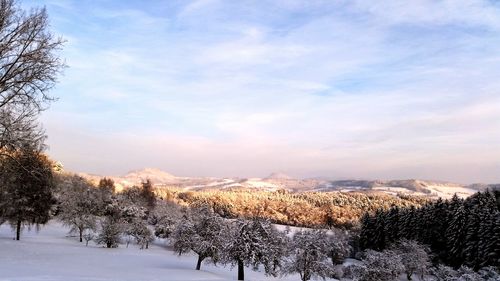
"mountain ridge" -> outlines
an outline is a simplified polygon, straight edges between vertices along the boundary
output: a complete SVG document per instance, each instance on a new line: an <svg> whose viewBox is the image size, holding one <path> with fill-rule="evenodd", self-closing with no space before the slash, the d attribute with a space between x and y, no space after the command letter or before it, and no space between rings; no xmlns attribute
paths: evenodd
<svg viewBox="0 0 500 281"><path fill-rule="evenodd" d="M467 185L450 182L434 180L406 179L400 180L361 180L355 179L333 180L313 178L300 179L291 177L281 172L275 172L264 178L247 178L227 177L223 178L211 177L180 177L156 168L142 168L144 169L133 170L121 176L104 176L114 180L118 191L139 184L149 178L157 188L175 187L187 190L198 190L215 189L219 190L250 189L266 190L270 191L285 190L292 192L329 192L333 191L346 192L370 192L394 194L407 194L437 197L449 198L456 194L461 197L466 197L476 192L497 186L486 184L475 184ZM78 174L96 184L103 176L82 173Z"/></svg>

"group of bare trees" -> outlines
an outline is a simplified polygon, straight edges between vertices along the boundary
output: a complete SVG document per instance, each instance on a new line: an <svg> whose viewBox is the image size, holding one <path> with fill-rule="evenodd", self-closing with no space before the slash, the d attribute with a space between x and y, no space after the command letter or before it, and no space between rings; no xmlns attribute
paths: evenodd
<svg viewBox="0 0 500 281"><path fill-rule="evenodd" d="M279 231L269 220L261 219L224 219L214 212L210 207L204 206L189 209L175 226L170 239L176 252L180 255L191 252L195 253L198 257L196 269L199 270L203 261L207 261L217 264L226 264L237 267L238 280L244 280L244 268L249 267L255 270L262 268L267 275L275 276L299 273L302 280L309 280L313 277L332 277L334 273L333 269L336 264L341 264L350 251L347 235L341 231L331 232L324 230L301 230L293 234L289 230Z"/></svg>
<svg viewBox="0 0 500 281"><path fill-rule="evenodd" d="M76 175L60 175L58 189L56 193L58 202L57 207L58 219L71 228L70 233L76 233L80 242L86 241L87 245L89 241L93 240L98 244L102 244L109 248L117 247L122 238L125 237L128 245L133 238L142 248L147 248L149 244L154 238L153 233L148 226L148 220L150 216L158 215L158 211L153 212L156 201L151 189L151 181L145 181L141 187L134 187L118 194L114 192L114 184L111 179L103 178L96 187L86 180ZM152 197L155 202L151 202Z"/></svg>
<svg viewBox="0 0 500 281"><path fill-rule="evenodd" d="M294 234L288 231L280 231L267 219L226 219L217 214L210 205L201 205L188 208L179 206L170 202L157 199L152 192L150 181L146 181L140 186L127 189L119 193L114 193L113 183L108 179L101 180L98 186L94 187L91 183L76 175L61 176L56 195L58 202L57 217L75 233L80 242L93 240L97 244L101 244L108 248L118 247L120 243L129 243L134 240L142 249L146 249L155 237L165 239L179 255L193 253L198 256L196 269L200 270L204 261L237 267L238 279L243 281L245 266L255 270L261 268L270 276L278 276L299 273L302 280L309 280L313 277L324 277L333 276L333 265L341 264L350 251L349 238L344 231L302 230Z"/></svg>

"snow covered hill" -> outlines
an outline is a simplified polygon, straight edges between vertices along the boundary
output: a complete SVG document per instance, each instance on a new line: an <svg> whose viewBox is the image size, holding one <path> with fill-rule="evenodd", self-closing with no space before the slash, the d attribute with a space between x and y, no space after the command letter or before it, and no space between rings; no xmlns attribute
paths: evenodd
<svg viewBox="0 0 500 281"><path fill-rule="evenodd" d="M57 222L52 221L38 232L34 229L24 231L20 241L13 240L14 234L8 225L0 225L0 281L63 281L72 280L77 281L90 280L97 281L120 280L131 281L142 280L147 281L174 280L236 280L236 269L226 267L203 264L201 272L194 270L197 259L193 256L178 256L164 246L164 241L157 241L148 250L139 250L139 246L131 244L128 249L123 245L116 249L109 249L91 244L86 248L84 243L79 243L75 237L67 237L68 229ZM248 268L245 270L246 280L299 280L299 276L290 276L284 279L269 277L260 272L255 272Z"/></svg>
<svg viewBox="0 0 500 281"><path fill-rule="evenodd" d="M141 170L133 171L121 176L111 176L119 190L125 188L135 185L139 185L143 180L150 179L158 187L169 187L173 186L187 190L198 190L215 189L219 190L250 189L274 191L283 189L295 192L311 191L326 192L336 191L345 192L368 192L377 193L396 194L400 193L433 197L451 198L455 194L461 197L467 197L478 191L493 186L482 184L465 185L446 182L418 180L413 179L407 180L334 180L310 178L308 179L299 179L293 178L283 173L274 173L267 177L263 178L226 178L204 177L178 177L160 170L148 168ZM80 175L96 183L97 183L102 176L92 175L80 173Z"/></svg>

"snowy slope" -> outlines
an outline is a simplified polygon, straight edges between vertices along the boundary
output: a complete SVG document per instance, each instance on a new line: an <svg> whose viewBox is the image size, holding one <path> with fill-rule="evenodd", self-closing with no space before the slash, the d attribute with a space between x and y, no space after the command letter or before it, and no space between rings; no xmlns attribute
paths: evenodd
<svg viewBox="0 0 500 281"><path fill-rule="evenodd" d="M218 266L203 264L201 272L194 270L197 259L193 256L185 256L179 257L165 247L163 241L158 241L147 250L141 250L135 245L131 245L127 249L123 244L117 249L108 249L92 244L87 247L82 243L77 242L76 238L67 236L68 229L57 222L52 221L38 233L33 229L24 231L20 241L13 241L14 234L8 225L0 225L0 281L46 281L89 280L98 281L121 280L216 280L236 280L236 270L229 267ZM245 272L247 280L299 280L299 276L290 276L284 279L269 277L260 272L255 272L247 268Z"/></svg>

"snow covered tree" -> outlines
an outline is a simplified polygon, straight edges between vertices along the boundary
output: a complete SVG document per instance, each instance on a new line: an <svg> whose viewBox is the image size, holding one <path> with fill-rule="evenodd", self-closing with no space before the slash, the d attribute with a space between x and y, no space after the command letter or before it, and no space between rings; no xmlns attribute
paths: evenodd
<svg viewBox="0 0 500 281"><path fill-rule="evenodd" d="M228 232L224 254L223 262L238 266L238 280L244 280L244 266L251 266L254 270L258 269L259 265L263 265L266 275L276 276L281 266L282 259L286 252L286 236L278 231L268 220L248 220L238 219L231 224Z"/></svg>
<svg viewBox="0 0 500 281"><path fill-rule="evenodd" d="M363 263L351 265L347 268L347 275L354 280L361 281L395 281L404 271L404 266L399 255L393 251L387 250L383 252L379 252L371 250L367 250L364 254Z"/></svg>
<svg viewBox="0 0 500 281"><path fill-rule="evenodd" d="M395 243L391 248L394 252L401 257L401 261L404 266L407 277L408 280L412 280L412 276L415 272L420 274L420 279L422 280L424 275L427 273L429 268L431 264L428 253L430 251L428 247L415 241L403 239Z"/></svg>
<svg viewBox="0 0 500 281"><path fill-rule="evenodd" d="M55 202L52 192L55 184L51 161L43 154L30 148L25 148L18 150L12 151L0 158L0 166L1 170L0 179L0 213L5 220L9 221L16 230L16 240L20 239L22 225L37 225L44 224L49 220L51 207Z"/></svg>
<svg viewBox="0 0 500 281"><path fill-rule="evenodd" d="M59 199L60 203L59 205L60 209L59 218L64 224L71 227L71 232L76 232L79 236L79 241L83 243L83 237L84 231L88 229L95 230L97 222L98 205L96 193L94 188L91 184L81 177L74 175L61 184Z"/></svg>
<svg viewBox="0 0 500 281"><path fill-rule="evenodd" d="M324 230L303 230L294 234L290 245L290 255L284 267L284 273L299 273L302 281L310 280L313 277L325 278L333 273L333 264L329 261L330 255L329 238Z"/></svg>
<svg viewBox="0 0 500 281"><path fill-rule="evenodd" d="M198 255L196 270L200 270L202 262L207 258L215 263L219 261L225 240L224 235L227 231L227 227L223 219L212 211L210 208L197 208L192 211L189 216L185 216L179 223L172 236L174 249L179 255L192 251Z"/></svg>
<svg viewBox="0 0 500 281"><path fill-rule="evenodd" d="M148 249L151 242L154 241L154 237L152 232L148 227L145 221L141 219L136 219L131 222L126 224L126 228L125 233L130 236L134 238L136 242L140 245L140 249Z"/></svg>
<svg viewBox="0 0 500 281"><path fill-rule="evenodd" d="M433 256L433 262L443 262L456 268L466 265L476 270L486 266L500 266L500 239L498 234L500 230L500 197L494 192L488 190L474 194L463 201L456 196L450 201L437 200L420 208L408 209L401 213L400 220L399 234L402 238L411 239L430 245ZM396 220L387 219L391 215L391 211L380 211L373 215L365 215L362 220L362 226L360 237L360 244L362 248L369 248L377 250L382 250L386 248L386 242L391 240L390 236L387 231Z"/></svg>
<svg viewBox="0 0 500 281"><path fill-rule="evenodd" d="M89 242L93 240L94 240L95 236L95 234L94 230L90 229L86 229L83 234L83 237L86 242L86 246L88 246Z"/></svg>
<svg viewBox="0 0 500 281"><path fill-rule="evenodd" d="M159 238L165 239L170 237L176 227L177 222L182 218L182 214L181 210L179 206L171 202L163 201L158 201L156 206L154 210L149 214L149 223L154 226L154 235Z"/></svg>
<svg viewBox="0 0 500 281"><path fill-rule="evenodd" d="M113 197L110 202L106 206L104 212L104 217L105 218L101 219L100 226L96 240L96 244L104 244L108 248L117 248L120 241L120 236L124 229L124 224L125 220L123 216L124 212L124 207L119 200Z"/></svg>
<svg viewBox="0 0 500 281"><path fill-rule="evenodd" d="M464 250L466 241L467 221L468 217L466 207L464 204L460 204L456 209L453 217L450 222L445 234L447 246L448 257L447 261L451 266L458 267L463 263L465 259L465 255Z"/></svg>

